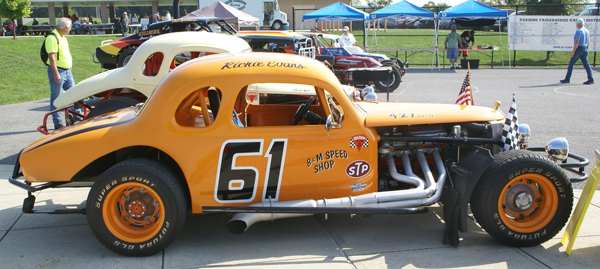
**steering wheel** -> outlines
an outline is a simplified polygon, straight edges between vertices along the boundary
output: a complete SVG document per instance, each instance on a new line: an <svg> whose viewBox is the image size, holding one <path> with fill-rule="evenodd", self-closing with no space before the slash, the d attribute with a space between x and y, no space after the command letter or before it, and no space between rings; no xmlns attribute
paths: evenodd
<svg viewBox="0 0 600 269"><path fill-rule="evenodd" d="M309 110L310 106L315 102L315 98L314 97L310 97L306 102L306 103L300 105L296 112L294 116L294 123L293 121L292 125L297 125L306 115Z"/></svg>

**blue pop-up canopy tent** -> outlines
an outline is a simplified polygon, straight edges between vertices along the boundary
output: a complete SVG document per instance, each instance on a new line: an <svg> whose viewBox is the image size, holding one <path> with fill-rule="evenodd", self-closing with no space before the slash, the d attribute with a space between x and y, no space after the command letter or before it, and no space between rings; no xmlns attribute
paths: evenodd
<svg viewBox="0 0 600 269"><path fill-rule="evenodd" d="M459 17L465 17L470 18L474 17L479 18L500 18L507 17L507 12L504 10L497 9L475 1L476 0L469 0L441 12L438 17L446 17L450 18Z"/></svg>
<svg viewBox="0 0 600 269"><path fill-rule="evenodd" d="M317 10L303 15L302 20L309 20L314 19L318 21L347 21L368 20L369 14L349 6L340 2L335 3Z"/></svg>
<svg viewBox="0 0 600 269"><path fill-rule="evenodd" d="M435 14L432 12L419 7L405 0L396 3L384 8L374 12L370 14L370 19L373 20L387 17L392 16L408 16L429 17L434 18Z"/></svg>
<svg viewBox="0 0 600 269"><path fill-rule="evenodd" d="M369 14L347 5L340 2L335 3L317 10L303 15L302 21L306 20L327 21L363 21L366 28L366 21L369 17ZM363 28L363 32L364 40L363 45L366 46L366 32Z"/></svg>
<svg viewBox="0 0 600 269"><path fill-rule="evenodd" d="M503 18L507 17L507 11L494 8L478 2L474 0L469 0L441 12L438 16L438 18L455 18L459 17L464 18ZM500 36L501 54L503 60L503 55L501 35L502 31L499 31ZM510 64L510 53L509 55L509 66Z"/></svg>

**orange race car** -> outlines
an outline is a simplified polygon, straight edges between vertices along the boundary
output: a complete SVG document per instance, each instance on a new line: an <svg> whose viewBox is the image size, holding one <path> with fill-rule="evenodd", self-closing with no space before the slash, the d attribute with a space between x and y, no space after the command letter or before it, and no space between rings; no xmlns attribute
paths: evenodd
<svg viewBox="0 0 600 269"><path fill-rule="evenodd" d="M174 239L183 226L188 210L195 214L218 212L235 213L227 228L234 233L242 233L256 222L323 213L371 214L376 213L419 213L427 211L428 206L442 202L447 227L443 242L458 246L458 231L466 232L468 204L479 224L492 236L505 244L516 246L531 246L547 241L559 232L571 213L573 198L571 183L564 169L577 172L581 181L588 176L582 171L588 160L568 152L565 139L552 140L546 148L548 155L532 153L535 149L501 151L504 116L498 109L472 106L365 101L355 101L346 97L337 78L321 63L311 58L287 54L265 53L212 55L186 62L165 77L144 104L88 119L50 134L22 150L9 181L29 192L22 207L25 213L35 213L33 193L47 188L91 186L85 209L77 211L86 214L90 228L101 243L116 253L132 256L152 255L166 248ZM311 86L303 95L272 92L250 91L256 84L285 84ZM530 130L524 125L519 127L519 147L527 148Z"/></svg>

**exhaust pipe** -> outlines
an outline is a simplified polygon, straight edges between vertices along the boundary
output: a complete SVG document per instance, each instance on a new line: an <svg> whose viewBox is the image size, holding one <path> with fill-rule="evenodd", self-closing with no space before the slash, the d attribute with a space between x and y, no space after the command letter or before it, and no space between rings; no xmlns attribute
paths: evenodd
<svg viewBox="0 0 600 269"><path fill-rule="evenodd" d="M408 175L403 175L398 173L394 163L392 153L388 153L386 156L391 176L396 180L418 186L412 189L373 193L352 197L316 200L303 200L279 202L274 202L270 201L254 204L253 207L302 207L325 208L406 208L417 207L425 205L430 205L438 201L441 197L446 178L446 170L439 152L439 148L435 148L432 154L439 174L437 184L434 178L422 150L417 151L416 155L418 159L427 183L427 188L423 189L424 184L422 179L412 173L407 152L402 153L402 157L405 170ZM301 213L297 214L285 213L236 213L227 225L228 230L235 234L241 234L256 222L313 215L312 213Z"/></svg>

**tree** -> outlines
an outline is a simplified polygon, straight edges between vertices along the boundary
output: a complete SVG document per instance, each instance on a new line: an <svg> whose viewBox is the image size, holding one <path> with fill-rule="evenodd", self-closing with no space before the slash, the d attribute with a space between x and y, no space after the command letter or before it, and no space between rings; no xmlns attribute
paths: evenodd
<svg viewBox="0 0 600 269"><path fill-rule="evenodd" d="M0 0L0 15L9 18L13 23L16 30L16 25L15 20L24 17L28 17L31 12L30 8L30 4L29 0ZM16 39L16 31L13 30L13 39Z"/></svg>
<svg viewBox="0 0 600 269"><path fill-rule="evenodd" d="M389 6L392 2L392 0L368 0L367 3L368 6L372 8L380 8Z"/></svg>

